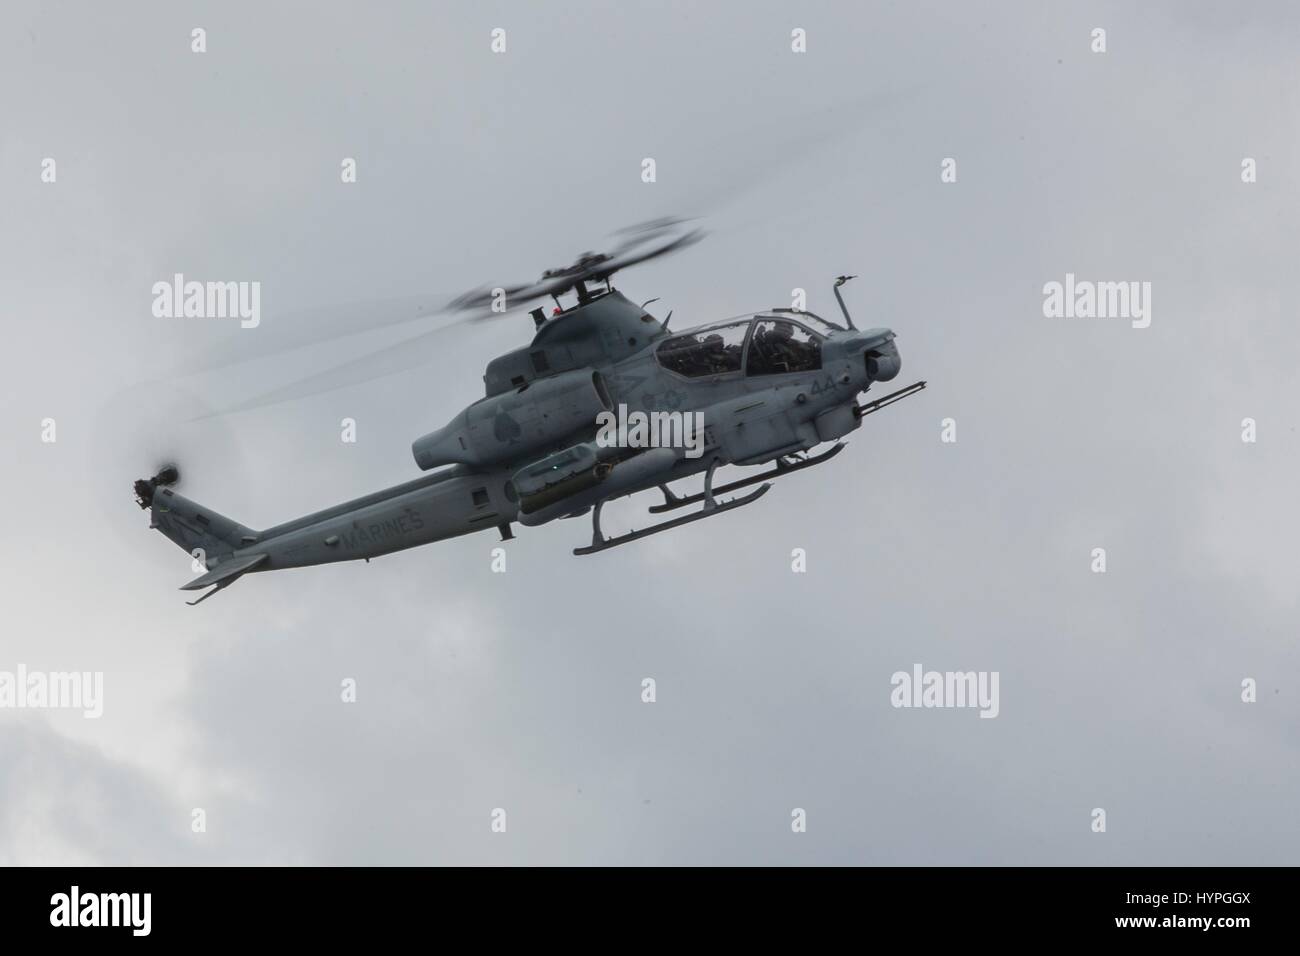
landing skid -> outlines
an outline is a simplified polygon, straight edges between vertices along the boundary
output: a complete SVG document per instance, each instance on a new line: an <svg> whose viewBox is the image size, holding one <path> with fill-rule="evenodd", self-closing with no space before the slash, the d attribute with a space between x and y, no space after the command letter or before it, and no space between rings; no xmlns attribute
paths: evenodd
<svg viewBox="0 0 1300 956"><path fill-rule="evenodd" d="M663 522L645 529L633 531L615 538L606 538L601 531L600 518L604 501L597 503L593 511L593 533L591 545L573 550L574 555L586 555L602 551L687 524L753 503L771 488L771 484L764 484L751 493L723 502L716 501L713 496L712 479L718 463L715 458L706 473L705 490L701 495L693 496L691 500L701 500L705 503L700 511Z"/></svg>
<svg viewBox="0 0 1300 956"><path fill-rule="evenodd" d="M845 443L840 442L821 454L796 458L787 455L777 459L775 467L768 471L729 483L716 489L716 493L725 493L773 478L781 477L828 460L844 449ZM652 513L663 513L706 500L706 493L702 492L687 496L678 496L665 484L659 486L665 497L665 501L661 504L650 506L648 510Z"/></svg>

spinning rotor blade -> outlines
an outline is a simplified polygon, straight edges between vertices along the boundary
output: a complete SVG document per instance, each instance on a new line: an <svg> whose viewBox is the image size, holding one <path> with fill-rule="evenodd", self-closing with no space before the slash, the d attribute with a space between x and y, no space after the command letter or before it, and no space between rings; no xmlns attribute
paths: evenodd
<svg viewBox="0 0 1300 956"><path fill-rule="evenodd" d="M433 360L437 353L442 335L459 326L483 320L480 314L459 319L423 332L357 358L334 366L231 406L214 411L195 420L264 407L360 384L413 369Z"/></svg>
<svg viewBox="0 0 1300 956"><path fill-rule="evenodd" d="M182 370L182 374L210 371L371 331L444 315L456 310L453 297L445 294L427 293L407 297L359 301L340 305L268 313L256 330L237 331L230 341L218 348L205 350Z"/></svg>
<svg viewBox="0 0 1300 956"><path fill-rule="evenodd" d="M517 306L536 299L561 294L572 286L572 279L551 278L521 285L499 287L504 295L508 311ZM454 310L488 309L496 300L492 289L483 286L465 293L452 301ZM488 313L492 315L500 315L504 313Z"/></svg>
<svg viewBox="0 0 1300 956"><path fill-rule="evenodd" d="M617 271L688 247L700 241L706 235L702 229L693 229L688 232L650 249L635 254L617 256L609 263L596 268L589 274L592 280L603 280L611 276Z"/></svg>
<svg viewBox="0 0 1300 956"><path fill-rule="evenodd" d="M132 384L101 398L85 449L86 473L91 506L108 516L110 528L137 531L141 519L135 508L120 510L135 480L161 477L161 483L179 489L196 480L199 494L212 490L211 482L228 482L237 488L248 476L248 461L239 431L228 421L217 419L199 422L196 418L212 413L212 406L201 393L161 382ZM164 474L169 466L177 471L176 475Z"/></svg>
<svg viewBox="0 0 1300 956"><path fill-rule="evenodd" d="M506 315L532 300L565 294L579 283L604 282L619 271L686 248L701 240L705 232L689 225L690 219L664 216L615 231L616 242L611 253L584 253L572 265L546 271L539 280L510 286L482 286L453 298L433 295L286 314L281 322L269 314L257 338L239 339L229 351L206 356L201 367L209 370L288 350L395 325L460 313L473 312L393 344L203 417L261 407L361 383L418 367L435 357L441 333L461 325ZM750 150L744 163L728 163L714 175L696 176L685 205L715 213L816 153L843 148L846 140L862 133L868 116L881 112L882 106L913 98L918 89L871 94L846 103L816 109L795 120L799 132L759 152L765 161L755 164ZM705 149L703 166L716 165L735 135L715 149ZM488 311L496 303L495 288L504 293L506 312ZM769 122L744 140L765 138L774 125Z"/></svg>
<svg viewBox="0 0 1300 956"><path fill-rule="evenodd" d="M561 295L571 290L579 283L606 281L620 270L686 248L703 238L704 231L695 227L686 231L682 228L689 220L673 217L661 218L623 228L614 234L627 237L610 253L584 253L570 266L547 270L537 282L501 288L510 309L538 298ZM492 292L482 286L453 301L453 308L485 307L493 301Z"/></svg>
<svg viewBox="0 0 1300 956"><path fill-rule="evenodd" d="M494 301L493 291L484 286L449 301L444 307L421 315L409 315L395 319L400 322L457 311L472 313L383 348L212 413L218 415L264 407L370 381L419 367L435 357L441 335L452 328L501 316L534 299L567 292L578 282L603 281L619 270L684 248L702 239L703 231L695 228L681 234L678 228L685 220L664 218L624 229L620 233L627 236L612 255L586 253L572 267L551 271L538 282L520 286L502 287L508 312L486 311ZM345 329L334 338L379 327L371 324L365 329ZM257 355L270 354L264 349Z"/></svg>

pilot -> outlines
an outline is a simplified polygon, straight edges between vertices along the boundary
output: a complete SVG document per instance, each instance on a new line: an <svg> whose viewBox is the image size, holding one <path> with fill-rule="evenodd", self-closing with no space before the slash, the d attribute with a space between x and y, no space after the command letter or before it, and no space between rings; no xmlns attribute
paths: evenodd
<svg viewBox="0 0 1300 956"><path fill-rule="evenodd" d="M699 352L703 371L707 374L715 374L726 369L726 352L723 337L717 333L710 333L704 337Z"/></svg>
<svg viewBox="0 0 1300 956"><path fill-rule="evenodd" d="M798 345L793 339L793 326L783 322L776 322L766 329L761 341L762 356L767 370L772 372L787 371L798 367L800 355Z"/></svg>

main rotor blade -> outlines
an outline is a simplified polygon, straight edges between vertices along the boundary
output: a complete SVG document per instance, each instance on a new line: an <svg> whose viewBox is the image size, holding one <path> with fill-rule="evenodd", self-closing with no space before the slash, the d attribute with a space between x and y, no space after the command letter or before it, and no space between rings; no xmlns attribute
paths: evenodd
<svg viewBox="0 0 1300 956"><path fill-rule="evenodd" d="M565 277L543 278L536 282L513 286L498 287L503 294L507 311L539 298L562 293L572 285L572 279ZM456 298L451 307L456 310L489 309L495 300L494 290L483 285Z"/></svg>
<svg viewBox="0 0 1300 956"><path fill-rule="evenodd" d="M614 231L613 235L624 237L618 246L609 254L611 259L615 259L645 243L674 232L694 220L690 218L668 215L634 224Z"/></svg>
<svg viewBox="0 0 1300 956"><path fill-rule="evenodd" d="M597 267L592 273L592 278L598 280L611 276L617 271L663 255L669 254L694 244L702 239L706 233L700 229L695 229L670 241L633 255L617 256L610 262Z"/></svg>
<svg viewBox="0 0 1300 956"><path fill-rule="evenodd" d="M475 315L456 320L399 341L393 344L303 378L231 406L216 410L199 418L207 418L260 408L364 383L416 368L432 360L438 353L439 341L444 334L461 326L483 321L483 316Z"/></svg>
<svg viewBox="0 0 1300 956"><path fill-rule="evenodd" d="M608 254L585 253L571 266L549 270L537 282L502 288L508 308L514 308L535 299L560 295L572 289L577 282L597 282L606 280L619 270L682 249L699 241L704 235L704 231L696 228L683 233L680 227L690 220L674 217L663 217L625 228L614 234L626 237ZM453 300L453 308L484 307L493 301L492 293L485 287L481 287Z"/></svg>
<svg viewBox="0 0 1300 956"><path fill-rule="evenodd" d="M435 357L439 337L448 330L484 318L483 311L492 300L492 291L483 287L459 296L423 295L268 315L258 329L202 356L189 371L209 371L271 355L356 334L471 309L480 314L450 322L222 410L201 417L205 418L274 404L354 385L417 367ZM692 212L715 214L819 150L842 146L844 141L862 132L867 117L917 94L918 86L897 92L873 93L842 105L828 107L783 128L795 130L795 134L746 153L744 163L727 163L718 175L698 176L687 192L697 200ZM617 231L622 239L604 261L587 270L587 278L599 280L620 269L693 245L704 235L698 228L644 249L689 220L666 216ZM533 282L502 288L510 310L531 300L565 291L572 286L573 276L562 273ZM751 137L730 136L728 141L763 141L771 123ZM727 152L725 148L705 151L705 156L716 160ZM682 205L681 196L669 201Z"/></svg>
<svg viewBox="0 0 1300 956"><path fill-rule="evenodd" d="M210 371L309 346L332 341L349 336L447 314L455 309L454 296L438 293L426 293L412 296L361 301L281 312L269 312L255 329L239 330L228 343L197 356L180 370L182 375Z"/></svg>

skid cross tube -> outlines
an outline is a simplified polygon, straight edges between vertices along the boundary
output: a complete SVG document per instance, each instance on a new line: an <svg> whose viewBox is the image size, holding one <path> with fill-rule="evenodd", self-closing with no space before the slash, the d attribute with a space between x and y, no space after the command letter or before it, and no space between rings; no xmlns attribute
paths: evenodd
<svg viewBox="0 0 1300 956"><path fill-rule="evenodd" d="M598 502L593 509L593 529L591 545L574 549L574 555L587 555L605 550L747 505L757 500L771 488L771 484L764 484L750 493L724 502L719 502L713 497L712 478L719 461L714 458L706 475L705 492L694 500L703 500L704 504L699 511L660 523L641 530L633 530L621 536L606 538L601 531L600 516L604 501Z"/></svg>
<svg viewBox="0 0 1300 956"><path fill-rule="evenodd" d="M726 493L773 478L781 477L826 461L833 457L846 447L845 443L841 442L821 454L799 458L786 456L776 459L776 466L768 471L726 484L714 490L715 493ZM662 513L707 500L705 492L684 496L677 495L664 483L658 487L666 499L663 503L650 506L648 510L652 513Z"/></svg>

